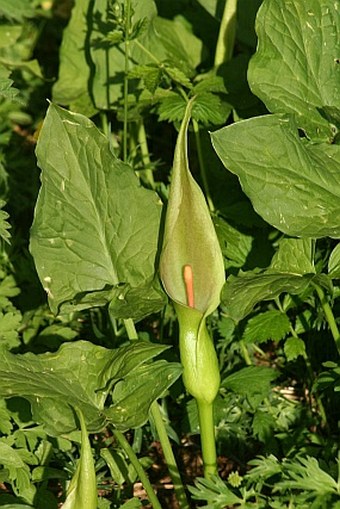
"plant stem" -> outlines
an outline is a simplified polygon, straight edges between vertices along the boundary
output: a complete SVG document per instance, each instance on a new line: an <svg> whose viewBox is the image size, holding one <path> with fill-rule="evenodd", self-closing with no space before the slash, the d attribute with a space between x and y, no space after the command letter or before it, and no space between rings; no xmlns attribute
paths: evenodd
<svg viewBox="0 0 340 509"><path fill-rule="evenodd" d="M202 181L208 205L211 212L215 211L214 205L211 197L205 164L202 150L200 134L198 124L196 120L192 118L192 122L195 138L197 151L198 159Z"/></svg>
<svg viewBox="0 0 340 509"><path fill-rule="evenodd" d="M237 11L238 0L227 0L225 6L219 32L215 53L214 64L216 68L224 62L226 62L232 58L234 47L236 31Z"/></svg>
<svg viewBox="0 0 340 509"><path fill-rule="evenodd" d="M152 171L150 168L151 163L150 158L145 128L143 120L140 120L138 128L138 140L142 156L143 163L144 169L145 167L144 174L147 182L153 190L155 188L155 184Z"/></svg>
<svg viewBox="0 0 340 509"><path fill-rule="evenodd" d="M156 400L151 407L151 413L163 451L168 467L169 472L174 486L174 490L179 504L182 509L189 509L189 505L184 488L177 466L169 438L167 434L162 415Z"/></svg>
<svg viewBox="0 0 340 509"><path fill-rule="evenodd" d="M332 334L337 350L340 356L340 335L339 330L337 326L333 312L323 290L319 285L313 284L321 303L324 313Z"/></svg>
<svg viewBox="0 0 340 509"><path fill-rule="evenodd" d="M162 509L159 501L155 493L147 475L144 470L132 448L122 432L114 429L113 433L118 442L127 455L136 472L146 491L149 499L154 509Z"/></svg>
<svg viewBox="0 0 340 509"><path fill-rule="evenodd" d="M124 55L125 59L124 70L124 112L123 135L123 161L127 163L127 149L128 127L128 82L129 60L129 44L131 13L131 0L125 0L125 14L126 18L125 20L124 43Z"/></svg>
<svg viewBox="0 0 340 509"><path fill-rule="evenodd" d="M204 467L204 477L209 478L213 475L217 475L217 459L215 437L215 430L213 412L213 403L207 403L201 400L197 400L198 412L200 427L202 454Z"/></svg>
<svg viewBox="0 0 340 509"><path fill-rule="evenodd" d="M174 490L181 509L189 509L189 505L181 478L173 452L169 438L167 434L164 422L156 400L150 407L150 413L154 423L162 448L164 455L172 480L174 486ZM126 319L124 322L129 339L133 341L138 339L138 335L134 323L132 319Z"/></svg>
<svg viewBox="0 0 340 509"><path fill-rule="evenodd" d="M248 350L244 341L245 340L240 340L240 342L239 342L242 354L247 365L247 366L251 366L253 364L249 354Z"/></svg>

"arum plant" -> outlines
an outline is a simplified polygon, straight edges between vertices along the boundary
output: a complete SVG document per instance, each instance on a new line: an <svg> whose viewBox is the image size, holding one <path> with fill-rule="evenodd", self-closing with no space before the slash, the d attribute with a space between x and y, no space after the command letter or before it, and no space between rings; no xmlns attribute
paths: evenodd
<svg viewBox="0 0 340 509"><path fill-rule="evenodd" d="M62 509L97 509L98 502L97 491L96 474L89 440L85 423L85 420L81 411L77 409L81 430L81 451L80 456L75 473L70 483L66 500L62 506Z"/></svg>
<svg viewBox="0 0 340 509"><path fill-rule="evenodd" d="M223 257L205 198L200 188L190 173L187 149L187 132L194 98L188 103L179 133L175 150L172 177L165 223L164 238L160 262L160 274L163 285L175 308L178 317L180 334L179 341L180 354L183 367L183 379L186 390L197 400L205 477L216 473L217 468L213 413L213 403L219 389L220 379L217 357L213 342L207 330L206 319L220 304L220 293L225 280Z"/></svg>

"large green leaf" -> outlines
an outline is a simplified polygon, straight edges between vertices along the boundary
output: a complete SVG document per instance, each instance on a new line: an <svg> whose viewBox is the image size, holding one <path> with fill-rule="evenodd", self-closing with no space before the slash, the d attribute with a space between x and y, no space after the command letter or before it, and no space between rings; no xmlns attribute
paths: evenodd
<svg viewBox="0 0 340 509"><path fill-rule="evenodd" d="M137 301L153 299L153 312L163 306L162 293L155 300L155 291L147 292L155 273L155 264L161 209L161 204L156 194L141 187L131 167L123 163L112 155L108 141L87 118L50 105L40 136L37 148L38 165L42 168L42 186L37 202L31 236L31 249L41 281L48 294L51 308L55 313L64 302L79 308L105 304L114 298L129 302L125 285L139 289L138 299L133 298L127 315L136 319L142 316Z"/></svg>
<svg viewBox="0 0 340 509"><path fill-rule="evenodd" d="M253 309L256 304L264 300L269 300L274 299L284 292L294 294L298 294L305 290L313 278L313 275L304 275L304 276L286 273L274 273L267 271L262 273L248 272L236 276L230 276L227 281L222 292L221 302L224 307L224 312L236 322L238 322L248 315Z"/></svg>
<svg viewBox="0 0 340 509"><path fill-rule="evenodd" d="M7 351L2 351L2 361L0 369L0 391L3 397L22 396L31 403L34 420L43 423L48 434L55 435L69 432L77 428L74 408L79 408L85 417L88 431L95 432L101 429L108 420L122 429L141 425L146 421L149 407L152 401L161 395L180 375L181 369L178 364L168 364L163 361L154 362L149 369L147 362L166 349L166 347L140 341L114 350L109 350L84 341L63 344L56 353L14 355ZM112 405L105 410L106 397L112 392L112 386L118 382L120 394L124 391L125 379L130 391L128 401L121 405L120 398L114 396ZM143 385L144 391L139 390L139 383ZM147 370L147 380L143 379Z"/></svg>
<svg viewBox="0 0 340 509"><path fill-rule="evenodd" d="M324 106L338 107L340 100L340 68L339 63L340 35L340 2L336 0L310 0L306 2L299 0L265 0L258 12L256 27L258 36L258 49L249 66L249 81L252 91L263 100L269 110L274 113L290 112L296 114L298 126L306 131L309 138L328 140L334 136L334 128L324 117L321 110Z"/></svg>
<svg viewBox="0 0 340 509"><path fill-rule="evenodd" d="M339 178L340 146L336 145L307 143L300 139L294 119L289 116L268 115L239 122L211 134L214 147L221 160L230 171L238 176L243 189L252 202L254 209L268 222L280 230L290 235L305 237L321 237L325 236L340 237L340 183Z"/></svg>

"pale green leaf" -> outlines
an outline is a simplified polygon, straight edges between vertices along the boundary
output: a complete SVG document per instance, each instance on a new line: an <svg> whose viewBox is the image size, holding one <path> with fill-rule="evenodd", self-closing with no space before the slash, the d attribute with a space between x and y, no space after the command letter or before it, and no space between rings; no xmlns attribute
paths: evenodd
<svg viewBox="0 0 340 509"><path fill-rule="evenodd" d="M156 194L141 187L131 167L121 162L112 155L108 141L87 118L51 105L40 134L37 149L38 163L42 170L42 185L37 202L31 236L31 251L34 257L40 279L48 295L51 308L55 313L63 303L70 308L81 308L104 304L124 293L124 284L130 289L137 289L144 299L150 304L150 295L155 305L154 310L158 310L163 304L162 294L158 293L158 302L150 285L155 273L155 264L161 209L161 204ZM130 317L141 318L138 308L130 306ZM120 292L114 290L119 286Z"/></svg>
<svg viewBox="0 0 340 509"><path fill-rule="evenodd" d="M54 435L67 433L77 428L74 408L79 408L85 416L87 428L91 432L98 432L110 418L106 417L105 402L115 383L123 384L122 380L141 377L145 372L144 364L167 348L140 341L114 350L109 350L84 341L63 344L57 352L35 355L31 353L14 355L6 350L2 351L2 362L0 368L0 391L3 397L19 396L25 398L31 403L34 421L43 423L47 433ZM178 365L174 363L173 372L168 365L163 367L169 376L168 380L158 380L157 369L149 370L147 383L154 386L153 393L157 397L181 374ZM143 401L140 395L134 399L131 393L130 407L125 410L130 423L133 424L134 415L140 425L141 415L135 415L133 405L137 405L140 411L147 416L150 402L150 395L145 393ZM109 409L113 416L115 408L114 402ZM123 420L120 416L116 423L119 427ZM142 402L146 401L144 409ZM116 424L112 418L112 425ZM126 429L124 421L122 427Z"/></svg>
<svg viewBox="0 0 340 509"><path fill-rule="evenodd" d="M285 341L284 346L284 350L287 360L290 361L297 359L300 356L304 357L302 358L307 358L307 356L305 344L303 340L297 337L290 337Z"/></svg>
<svg viewBox="0 0 340 509"><path fill-rule="evenodd" d="M225 280L223 258L216 233L205 198L200 188L192 176L189 169L187 149L187 131L190 118L192 103L189 103L179 132L175 151L171 184L165 224L164 238L160 264L161 279L166 290L171 299L185 306L188 304L183 276L183 270L186 265L190 265L193 273L194 298L195 302L194 307L204 314L210 314L220 303L220 293Z"/></svg>
<svg viewBox="0 0 340 509"><path fill-rule="evenodd" d="M304 2L297 0L265 0L259 10L256 25L258 37L258 46L257 51L250 64L248 77L252 91L264 102L269 110L274 113L290 112L296 114L298 126L306 131L309 137L318 139L329 140L334 136L334 127L325 119L320 110L323 106L338 107L340 99L340 67L338 63L340 43L340 18L339 14L340 4L338 0L311 0Z"/></svg>
<svg viewBox="0 0 340 509"><path fill-rule="evenodd" d="M233 276L229 277L223 289L221 297L224 313L238 323L252 311L256 304L264 300L270 300L274 299L284 292L294 294L298 294L302 292L306 289L313 277L312 275L301 276L287 273L272 273L269 271L261 273L249 272L239 274L237 277Z"/></svg>
<svg viewBox="0 0 340 509"><path fill-rule="evenodd" d="M328 262L328 272L330 277L335 278L339 278L340 276L340 243L335 246L335 247L331 253Z"/></svg>
<svg viewBox="0 0 340 509"><path fill-rule="evenodd" d="M270 268L273 272L288 272L292 274L306 274L315 273L315 270L313 260L313 244L311 239L282 238L279 243L279 247L272 260Z"/></svg>
<svg viewBox="0 0 340 509"><path fill-rule="evenodd" d="M228 170L237 175L244 191L252 202L254 209L269 223L289 235L303 237L321 237L325 236L340 237L340 183L338 178L340 159L340 146L336 145L304 143L299 137L295 122L292 117L276 115L268 115L239 122L211 134L215 150Z"/></svg>
<svg viewBox="0 0 340 509"><path fill-rule="evenodd" d="M3 346L5 344L8 348L12 348L20 346L19 334L18 332L22 319L21 313L18 311L14 312L8 312L4 314L0 312L0 342Z"/></svg>
<svg viewBox="0 0 340 509"><path fill-rule="evenodd" d="M197 478L195 482L195 487L189 486L189 491L191 492L193 499L206 501L208 503L203 507L206 509L225 509L225 507L236 504L239 505L243 500L233 493L222 479L216 476L210 476L209 479Z"/></svg>
<svg viewBox="0 0 340 509"><path fill-rule="evenodd" d="M290 332L290 321L286 315L277 310L271 310L261 313L249 319L245 328L242 339L248 343L261 343L270 340L278 341L285 337Z"/></svg>
<svg viewBox="0 0 340 509"><path fill-rule="evenodd" d="M20 22L24 20L24 18L32 18L35 14L35 10L32 4L31 0L10 0L10 2L7 0L0 0L0 14L8 18L13 19Z"/></svg>

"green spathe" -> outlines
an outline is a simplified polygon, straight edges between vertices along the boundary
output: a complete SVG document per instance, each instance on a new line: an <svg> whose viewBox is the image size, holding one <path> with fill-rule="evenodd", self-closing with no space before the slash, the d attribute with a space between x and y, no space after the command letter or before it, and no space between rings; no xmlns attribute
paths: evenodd
<svg viewBox="0 0 340 509"><path fill-rule="evenodd" d="M218 362L213 342L208 332L205 319L200 312L195 309L180 305L175 303L175 307L179 322L180 330L180 336L179 341L181 361L183 366L183 381L185 386L188 391L197 401L209 404L213 402L217 394L220 384L220 378Z"/></svg>
<svg viewBox="0 0 340 509"><path fill-rule="evenodd" d="M179 133L174 156L173 170L165 226L163 248L160 263L161 278L166 291L173 301L182 305L187 306L186 290L184 285L183 272L184 266L191 265L194 282L194 307L206 316L213 312L220 303L220 293L225 280L223 258L217 237L204 196L200 188L191 175L188 164L187 147L187 132L193 99L188 104Z"/></svg>
<svg viewBox="0 0 340 509"><path fill-rule="evenodd" d="M98 500L97 495L97 489L95 468L84 418L81 411L77 411L80 422L81 430L81 452L79 461L76 470L69 487L66 500L61 509L97 509Z"/></svg>
<svg viewBox="0 0 340 509"><path fill-rule="evenodd" d="M203 193L189 171L187 148L187 132L193 100L188 103L179 133L175 151L172 177L165 226L163 247L160 263L161 278L167 293L174 302L179 321L180 331L180 351L183 368L183 379L188 392L201 402L211 404L215 398L219 387L220 377L215 349L206 327L206 317L216 309L220 301L220 293L225 280L223 258L217 237ZM184 269L190 265L193 278L193 297L190 303L184 279Z"/></svg>

